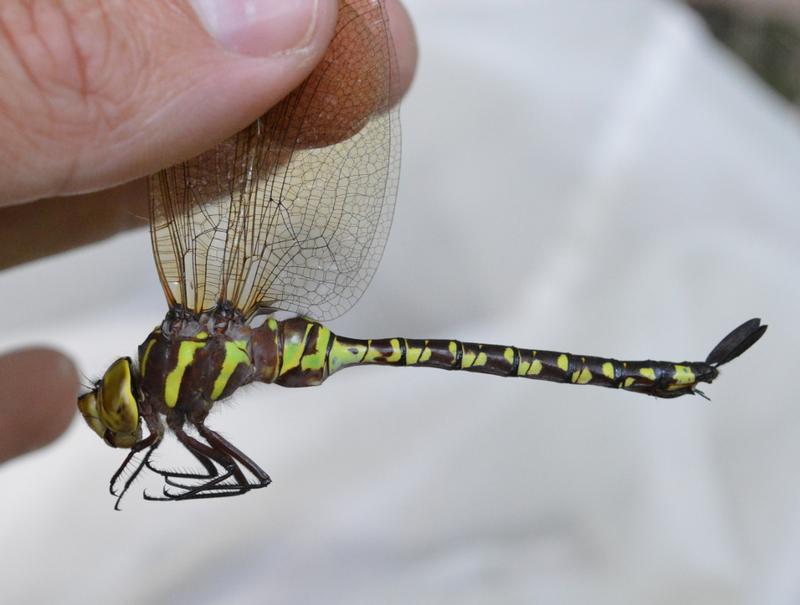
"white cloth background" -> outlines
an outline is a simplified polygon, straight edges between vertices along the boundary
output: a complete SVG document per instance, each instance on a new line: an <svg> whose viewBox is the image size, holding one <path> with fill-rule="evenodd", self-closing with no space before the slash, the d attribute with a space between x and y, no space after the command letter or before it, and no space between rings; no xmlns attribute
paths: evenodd
<svg viewBox="0 0 800 605"><path fill-rule="evenodd" d="M352 336L451 337L625 358L702 359L728 330L755 315L772 325L765 338L706 389L714 402L688 397L668 402L616 391L436 371L378 368L347 370L316 389L248 388L213 414L210 423L263 465L275 481L268 489L236 499L171 504L143 503L138 485L115 514L105 485L124 454L106 447L77 419L67 435L52 446L0 468L0 592L3 602L116 603L540 603L789 604L800 600L800 406L796 401L799 283L800 122L796 113L712 41L682 5L647 0L581 1L408 0L422 47L418 78L402 109L404 151L400 193L393 231L379 272L361 303L332 327ZM40 341L69 351L92 379L119 355L131 354L165 312L145 233L140 232L0 275L3 348Z"/></svg>

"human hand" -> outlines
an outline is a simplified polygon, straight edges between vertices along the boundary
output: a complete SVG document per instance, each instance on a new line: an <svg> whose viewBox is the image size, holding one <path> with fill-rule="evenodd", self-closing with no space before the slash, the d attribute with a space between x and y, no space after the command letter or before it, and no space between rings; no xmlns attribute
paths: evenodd
<svg viewBox="0 0 800 605"><path fill-rule="evenodd" d="M0 269L73 248L146 224L147 208L146 175L198 154L253 121L300 83L324 54L336 21L336 0L261 0L266 12L241 25L234 22L235 13L244 14L243 0L118 0L86 0L79 2L4 0L0 5L0 200ZM0 462L45 445L65 431L74 415L78 380L73 363L59 352L40 348L17 351L0 356ZM398 0L386 0L399 66L395 95L399 98L409 87L417 59L413 28ZM198 21L201 7L224 6L230 14L210 13Z"/></svg>

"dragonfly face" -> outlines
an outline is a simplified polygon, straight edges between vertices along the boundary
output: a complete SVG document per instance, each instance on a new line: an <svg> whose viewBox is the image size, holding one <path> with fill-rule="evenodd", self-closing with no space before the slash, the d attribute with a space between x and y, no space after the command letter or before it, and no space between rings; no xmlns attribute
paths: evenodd
<svg viewBox="0 0 800 605"><path fill-rule="evenodd" d="M96 384L93 390L79 397L78 407L85 421L109 446L120 448L130 448L142 438L142 431L134 369L130 358L124 357L115 361Z"/></svg>

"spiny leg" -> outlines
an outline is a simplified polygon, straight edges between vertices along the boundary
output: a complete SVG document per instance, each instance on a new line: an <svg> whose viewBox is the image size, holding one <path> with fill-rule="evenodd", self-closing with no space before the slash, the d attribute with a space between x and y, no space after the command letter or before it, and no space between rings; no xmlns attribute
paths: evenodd
<svg viewBox="0 0 800 605"><path fill-rule="evenodd" d="M161 442L161 433L151 432L148 437L140 441L133 446L121 465L112 476L109 485L109 490L112 495L117 496L114 507L115 510L120 510L119 505L123 496L128 490L138 475L145 466L149 467L149 460L153 452ZM121 490L118 495L115 488L117 482L136 454L146 449L148 450L145 455L124 483Z"/></svg>
<svg viewBox="0 0 800 605"><path fill-rule="evenodd" d="M198 431L216 451L222 452L247 468L258 481L257 484L247 484L251 488L265 487L271 483L271 479L267 473L256 463L232 444L216 432L208 428L202 423L196 423L196 427Z"/></svg>
<svg viewBox="0 0 800 605"><path fill-rule="evenodd" d="M219 475L219 471L213 462L206 456L197 451L187 448L192 455L197 459L204 468L207 473L193 472L186 472L166 470L155 467L149 460L147 464L147 468L165 478L166 482L171 484L170 479L179 478L193 480L209 480L215 478Z"/></svg>
<svg viewBox="0 0 800 605"><path fill-rule="evenodd" d="M172 493L165 487L163 491L164 497L155 497L145 493L144 498L148 500L177 500L198 498L202 492L219 488L221 483L231 477L235 477L237 484L233 487L243 493L247 490L240 487L242 483L247 483L243 473L232 458L222 453L190 436L181 428L173 429L179 441L208 469L208 465L213 466L214 461L226 471L221 474L214 469L210 479L198 485L189 485L174 481L174 478L206 479L207 477L199 472L196 477L192 474L164 471L159 471L168 485L185 491L179 494Z"/></svg>
<svg viewBox="0 0 800 605"><path fill-rule="evenodd" d="M169 425L177 437L186 448L205 469L205 474L198 472L185 472L161 469L148 462L147 467L155 473L162 476L169 485L171 483L170 479L179 478L193 480L210 480L218 477L219 472L213 461L203 451L203 445L188 436L182 428L185 421L185 416L181 414L173 416L168 419ZM178 487L184 487L186 486L176 485Z"/></svg>
<svg viewBox="0 0 800 605"><path fill-rule="evenodd" d="M192 494L183 494L180 498L187 498L192 499L222 497L242 494L249 490L267 486L271 483L270 477L260 466L216 432L205 426L202 420L193 423L200 434L209 444L211 448L219 457L215 459L218 463L229 471L224 477L199 486L190 486L167 480L168 485L187 490ZM257 483L250 483L240 469L239 464L243 466L257 479ZM223 483L231 474L235 477L237 483Z"/></svg>
<svg viewBox="0 0 800 605"><path fill-rule="evenodd" d="M196 429L209 444L208 446L188 436L181 430L175 432L183 444L199 459L203 457L211 458L228 471L225 474L201 485L195 486L179 483L171 479L184 474L163 474L168 485L187 491L182 495L171 494L165 489L165 498L154 498L147 495L147 499L194 499L224 497L242 494L249 490L267 486L271 483L270 476L251 459L216 432L206 427L201 420L195 423ZM238 464L245 467L258 480L250 484ZM231 476L236 479L236 483L222 483Z"/></svg>

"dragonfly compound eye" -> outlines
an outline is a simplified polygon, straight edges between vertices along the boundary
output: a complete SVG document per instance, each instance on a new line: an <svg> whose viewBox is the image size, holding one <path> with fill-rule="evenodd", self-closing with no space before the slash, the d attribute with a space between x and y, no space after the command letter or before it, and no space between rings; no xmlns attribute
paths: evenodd
<svg viewBox="0 0 800 605"><path fill-rule="evenodd" d="M109 367L96 389L79 397L78 407L87 424L112 447L130 448L141 439L140 419L137 399L133 384L131 361L128 357L118 359Z"/></svg>

